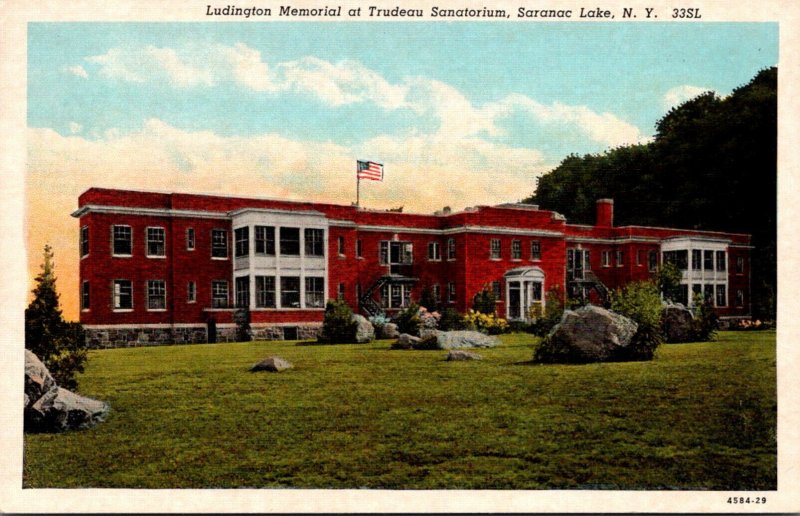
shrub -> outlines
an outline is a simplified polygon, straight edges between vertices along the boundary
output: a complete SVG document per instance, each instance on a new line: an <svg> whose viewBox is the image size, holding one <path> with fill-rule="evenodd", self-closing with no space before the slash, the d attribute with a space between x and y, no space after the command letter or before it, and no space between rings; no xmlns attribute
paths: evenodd
<svg viewBox="0 0 800 516"><path fill-rule="evenodd" d="M383 313L381 313L368 317L369 322L373 325L376 333L380 335L384 325L390 322L390 318Z"/></svg>
<svg viewBox="0 0 800 516"><path fill-rule="evenodd" d="M712 296L707 297L700 293L694 295L694 305L695 319L694 336L696 341L709 341L714 340L719 324L719 320L717 315L714 310Z"/></svg>
<svg viewBox="0 0 800 516"><path fill-rule="evenodd" d="M474 296L473 300L472 311L484 314L495 314L496 310L496 303L497 299L493 291L486 287Z"/></svg>
<svg viewBox="0 0 800 516"><path fill-rule="evenodd" d="M682 273L678 267L672 263L663 263L655 274L655 280L658 290L664 297L667 300L673 301L681 299L681 287Z"/></svg>
<svg viewBox="0 0 800 516"><path fill-rule="evenodd" d="M636 282L628 284L623 290L617 290L613 296L611 308L614 311L631 319L639 325L636 333L620 359L625 360L648 360L652 359L657 349L663 342L662 319L662 304L658 288L654 282Z"/></svg>
<svg viewBox="0 0 800 516"><path fill-rule="evenodd" d="M421 330L432 330L437 328L441 316L437 311L429 312L426 308L415 303L413 303L405 309L397 314L394 320L398 327L399 333L406 333L411 335L420 336Z"/></svg>
<svg viewBox="0 0 800 516"><path fill-rule="evenodd" d="M563 301L559 291L555 289L552 289L547 292L543 316L533 323L533 333L539 336L546 336L554 326L560 322L564 311Z"/></svg>
<svg viewBox="0 0 800 516"><path fill-rule="evenodd" d="M251 316L249 308L244 307L236 310L233 315L234 321L236 325L236 340L239 342L247 342L252 340L251 325L250 327Z"/></svg>
<svg viewBox="0 0 800 516"><path fill-rule="evenodd" d="M415 303L411 303L408 307L401 311L394 317L394 322L397 324L399 333L405 333L412 335L419 336L419 330L421 325L421 321L419 315L419 305Z"/></svg>
<svg viewBox="0 0 800 516"><path fill-rule="evenodd" d="M439 324L439 329L445 331L464 330L466 327L463 316L458 311L453 308L446 308L443 312Z"/></svg>
<svg viewBox="0 0 800 516"><path fill-rule="evenodd" d="M426 286L422 291L420 298L420 304L433 312L437 312L440 311L440 301L433 296L433 291L430 286Z"/></svg>
<svg viewBox="0 0 800 516"><path fill-rule="evenodd" d="M331 343L350 343L355 342L355 335L357 327L357 322L353 320L353 313L347 302L332 299L327 302L325 312L322 331L318 338L318 342Z"/></svg>
<svg viewBox="0 0 800 516"><path fill-rule="evenodd" d="M485 314L471 309L463 318L465 325L469 328L486 334L494 335L507 332L509 328L508 322L504 319L498 317L494 314Z"/></svg>
<svg viewBox="0 0 800 516"><path fill-rule="evenodd" d="M44 247L44 260L41 273L35 278L36 286L33 291L34 298L25 311L25 347L37 355L48 369L59 386L72 390L77 388L76 374L83 372L87 354L84 331L80 323L68 323L63 318L56 286L56 278L54 272L53 255L50 245Z"/></svg>

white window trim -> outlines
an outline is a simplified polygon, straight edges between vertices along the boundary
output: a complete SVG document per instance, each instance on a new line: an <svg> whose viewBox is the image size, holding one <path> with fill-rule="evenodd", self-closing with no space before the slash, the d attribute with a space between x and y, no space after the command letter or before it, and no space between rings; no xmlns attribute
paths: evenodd
<svg viewBox="0 0 800 516"><path fill-rule="evenodd" d="M80 259L82 260L90 255L91 247L89 237L89 225L85 225L80 227L80 235L79 237L80 241L79 245L80 247L79 251L81 254ZM86 232L87 250L86 254L83 254L83 237L84 229ZM112 238L113 240L113 233Z"/></svg>
<svg viewBox="0 0 800 516"><path fill-rule="evenodd" d="M611 267L611 252L607 250L603 251L601 251L601 267Z"/></svg>
<svg viewBox="0 0 800 516"><path fill-rule="evenodd" d="M186 251L195 251L196 247L196 239L197 233L193 227L187 227L185 231L185 243ZM189 234L190 230L192 233L192 244L190 248L189 244Z"/></svg>
<svg viewBox="0 0 800 516"><path fill-rule="evenodd" d="M112 257L123 258L129 258L133 256L134 242L134 236L131 225L121 224L111 224L111 249ZM114 251L114 243L115 239L114 230L115 227L126 227L130 229L130 245L131 253L125 254L116 254Z"/></svg>
<svg viewBox="0 0 800 516"><path fill-rule="evenodd" d="M165 227L157 226L149 226L145 228L145 257L153 259L166 259L166 250L167 246L166 231ZM164 255L151 255L149 252L149 246L150 242L148 233L150 229L160 229L162 232L164 237L163 241L164 251Z"/></svg>
<svg viewBox="0 0 800 516"><path fill-rule="evenodd" d="M500 239L491 238L490 241L490 246L489 259L494 261L498 261L502 260L502 244ZM497 248L495 249L495 242L497 244ZM495 257L495 250L498 252Z"/></svg>
<svg viewBox="0 0 800 516"><path fill-rule="evenodd" d="M87 308L88 307L83 307L83 303L84 285L90 285L90 284L89 280L84 280L81 282L80 301L81 312L89 312L91 309L91 291L89 290L90 294L89 295L90 306Z"/></svg>
<svg viewBox="0 0 800 516"><path fill-rule="evenodd" d="M189 281L188 283L187 281L187 294L186 303L189 304L196 304L197 302L197 283L193 281ZM189 293L192 292L189 287L190 283L191 284L195 287L193 287L193 297L191 298L189 297Z"/></svg>
<svg viewBox="0 0 800 516"><path fill-rule="evenodd" d="M168 310L167 305L167 287L166 280L154 279L156 280L146 280L145 285L145 306L147 312L165 312ZM164 308L149 308L150 300L149 283L152 281L159 281L163 283L164 287Z"/></svg>
<svg viewBox="0 0 800 516"><path fill-rule="evenodd" d="M511 261L521 261L522 259L522 241L517 239L513 239L511 243L511 249L510 253L511 257ZM518 244L518 257L514 257L515 252L514 247L515 243Z"/></svg>
<svg viewBox="0 0 800 516"><path fill-rule="evenodd" d="M228 236L229 231L224 228L212 228L210 232L210 236L211 240L210 245L211 260L218 260L222 261L229 260L231 254L230 244ZM213 255L214 251L214 238L213 236L215 231L224 231L226 240L226 257L218 257Z"/></svg>
<svg viewBox="0 0 800 516"><path fill-rule="evenodd" d="M117 279L112 279L112 287L111 291L112 299L112 311L116 313L122 313L133 312L135 307L134 301L133 286L133 282L130 280L119 278L115 278ZM129 283L131 287L130 297L131 299L131 308L119 308L115 306L116 297L115 286L118 281L125 281Z"/></svg>
<svg viewBox="0 0 800 516"><path fill-rule="evenodd" d="M623 267L624 265L624 251L620 250L616 250L615 253L615 257L616 267Z"/></svg>
<svg viewBox="0 0 800 516"><path fill-rule="evenodd" d="M456 261L457 257L457 254L455 240L454 238L448 238L446 246L447 261ZM451 244L453 252L451 258L450 254Z"/></svg>
<svg viewBox="0 0 800 516"><path fill-rule="evenodd" d="M441 262L442 260L441 249L438 241L428 241L428 254L427 261L432 262ZM432 247L435 250L434 257L431 257L431 251Z"/></svg>

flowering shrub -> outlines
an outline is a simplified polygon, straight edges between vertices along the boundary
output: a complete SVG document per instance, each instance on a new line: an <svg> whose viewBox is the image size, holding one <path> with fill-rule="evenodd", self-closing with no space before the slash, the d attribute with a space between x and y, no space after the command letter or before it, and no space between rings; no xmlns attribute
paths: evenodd
<svg viewBox="0 0 800 516"><path fill-rule="evenodd" d="M389 322L390 322L390 318L383 313L379 313L368 318L369 321L373 326L378 334L383 327L383 326Z"/></svg>
<svg viewBox="0 0 800 516"><path fill-rule="evenodd" d="M398 330L402 333L407 333L411 335L419 336L421 330L432 330L437 328L441 316L437 311L430 312L424 307L413 303L408 307L396 315L395 322L398 326Z"/></svg>
<svg viewBox="0 0 800 516"><path fill-rule="evenodd" d="M496 316L495 314L485 314L471 309L464 317L464 322L468 327L480 332L494 335L506 332L509 328L507 320Z"/></svg>
<svg viewBox="0 0 800 516"><path fill-rule="evenodd" d="M770 329L771 325L769 323L758 320L741 320L731 329L742 330L757 330Z"/></svg>

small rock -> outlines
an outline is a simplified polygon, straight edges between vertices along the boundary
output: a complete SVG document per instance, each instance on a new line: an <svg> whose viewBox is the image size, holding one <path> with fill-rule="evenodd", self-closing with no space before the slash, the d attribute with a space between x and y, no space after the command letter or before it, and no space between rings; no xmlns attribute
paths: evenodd
<svg viewBox="0 0 800 516"><path fill-rule="evenodd" d="M392 344L391 349L413 349L420 342L420 338L409 334L404 333L399 335L398 340Z"/></svg>
<svg viewBox="0 0 800 516"><path fill-rule="evenodd" d="M446 332L440 331L436 331L423 338L416 344L415 349L446 349L479 348L486 348L498 346L500 342L498 338L494 336L489 336L479 332L473 331L452 331Z"/></svg>
<svg viewBox="0 0 800 516"><path fill-rule="evenodd" d="M279 372L293 368L292 364L283 358L275 356L276 357L268 357L262 360L251 367L250 371L254 372L259 371Z"/></svg>
<svg viewBox="0 0 800 516"><path fill-rule="evenodd" d="M450 350L447 356L446 361L457 361L478 360L482 359L481 355L476 353L462 350Z"/></svg>

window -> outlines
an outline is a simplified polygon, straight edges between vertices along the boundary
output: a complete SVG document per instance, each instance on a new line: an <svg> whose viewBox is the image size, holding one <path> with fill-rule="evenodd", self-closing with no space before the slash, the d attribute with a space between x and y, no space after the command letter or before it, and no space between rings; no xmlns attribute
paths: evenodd
<svg viewBox="0 0 800 516"><path fill-rule="evenodd" d="M610 251L602 251L601 254L601 266L604 267L610 267L611 264Z"/></svg>
<svg viewBox="0 0 800 516"><path fill-rule="evenodd" d="M196 301L196 283L192 281L191 281L187 283L187 303L195 303Z"/></svg>
<svg viewBox="0 0 800 516"><path fill-rule="evenodd" d="M496 300L501 300L502 298L502 294L501 285L500 281L493 281L491 284L493 294Z"/></svg>
<svg viewBox="0 0 800 516"><path fill-rule="evenodd" d="M80 230L80 256L83 257L87 256L89 253L89 230L88 226L83 226Z"/></svg>
<svg viewBox="0 0 800 516"><path fill-rule="evenodd" d="M670 263L676 266L678 269L683 271L688 269L688 250L677 250L675 251L667 251L663 253L663 261L666 263Z"/></svg>
<svg viewBox="0 0 800 516"><path fill-rule="evenodd" d="M540 260L541 258L541 248L540 241L539 241L533 240L535 241L531 241L531 260Z"/></svg>
<svg viewBox="0 0 800 516"><path fill-rule="evenodd" d="M256 276L256 300L255 300L257 308L276 308L275 285L275 277L271 276Z"/></svg>
<svg viewBox="0 0 800 516"><path fill-rule="evenodd" d="M437 303L439 303L441 299L440 285L438 284L433 284L431 287L431 292L433 300Z"/></svg>
<svg viewBox="0 0 800 516"><path fill-rule="evenodd" d="M305 256L316 256L320 257L324 256L324 233L323 229L307 228L304 230L305 244Z"/></svg>
<svg viewBox="0 0 800 516"><path fill-rule="evenodd" d="M413 263L413 246L411 242L380 241L380 261L381 265L409 265Z"/></svg>
<svg viewBox="0 0 800 516"><path fill-rule="evenodd" d="M656 271L658 264L658 254L656 250L650 250L648 253L648 271L652 272Z"/></svg>
<svg viewBox="0 0 800 516"><path fill-rule="evenodd" d="M721 272L726 271L726 257L724 251L716 251L715 255L716 257L716 270Z"/></svg>
<svg viewBox="0 0 800 516"><path fill-rule="evenodd" d="M620 267L624 265L624 251L620 250L616 250L616 267Z"/></svg>
<svg viewBox="0 0 800 516"><path fill-rule="evenodd" d="M456 298L456 286L454 282L449 282L448 285L448 290L447 295L449 304L450 303L454 303Z"/></svg>
<svg viewBox="0 0 800 516"><path fill-rule="evenodd" d="M339 236L337 239L337 251L340 256L344 256L345 254L345 240L343 236Z"/></svg>
<svg viewBox="0 0 800 516"><path fill-rule="evenodd" d="M381 306L384 308L403 308L410 305L411 297L411 285L397 284L393 284L389 285L383 285L381 288Z"/></svg>
<svg viewBox="0 0 800 516"><path fill-rule="evenodd" d="M713 300L714 296L714 285L710 284L705 284L703 287L703 295L705 300Z"/></svg>
<svg viewBox="0 0 800 516"><path fill-rule="evenodd" d="M116 256L130 256L132 253L132 232L130 226L114 225L112 229L113 241L112 253Z"/></svg>
<svg viewBox="0 0 800 516"><path fill-rule="evenodd" d="M281 308L300 308L300 278L292 276L292 277L280 277L281 301Z"/></svg>
<svg viewBox="0 0 800 516"><path fill-rule="evenodd" d="M89 281L83 281L81 285L81 301L80 306L82 310L90 310L90 294Z"/></svg>
<svg viewBox="0 0 800 516"><path fill-rule="evenodd" d="M212 238L211 253L212 258L228 258L228 246L227 231L222 229L214 229L211 234Z"/></svg>
<svg viewBox="0 0 800 516"><path fill-rule="evenodd" d="M345 296L345 284L343 283L339 283L337 289L337 299L341 301L343 301Z"/></svg>
<svg viewBox="0 0 800 516"><path fill-rule="evenodd" d="M164 228L158 227L148 227L146 230L146 238L147 242L146 253L148 257L165 257L165 232Z"/></svg>
<svg viewBox="0 0 800 516"><path fill-rule="evenodd" d="M362 258L362 243L361 239L357 239L356 242L356 255L358 258Z"/></svg>
<svg viewBox="0 0 800 516"><path fill-rule="evenodd" d="M280 254L290 256L299 256L300 253L299 228L286 227L282 227L279 229L280 235ZM299 284L298 286L298 292L299 290Z"/></svg>
<svg viewBox="0 0 800 516"><path fill-rule="evenodd" d="M455 260L456 258L456 250L455 239L450 237L447 241L447 259L450 260Z"/></svg>
<svg viewBox="0 0 800 516"><path fill-rule="evenodd" d="M490 239L490 259L501 259L501 243L499 239Z"/></svg>
<svg viewBox="0 0 800 516"><path fill-rule="evenodd" d="M691 266L692 270L702 270L702 251L698 249L692 249L692 255L691 259L692 263Z"/></svg>
<svg viewBox="0 0 800 516"><path fill-rule="evenodd" d="M275 256L275 228L271 226L255 226L255 254Z"/></svg>
<svg viewBox="0 0 800 516"><path fill-rule="evenodd" d="M521 244L521 240L512 240L511 247L511 258L515 260L520 260L522 255Z"/></svg>
<svg viewBox="0 0 800 516"><path fill-rule="evenodd" d="M148 310L166 310L166 288L164 280L149 280L147 283L147 306Z"/></svg>
<svg viewBox="0 0 800 516"><path fill-rule="evenodd" d="M242 227L234 230L235 252L235 257L241 257L248 256L249 252L249 227Z"/></svg>
<svg viewBox="0 0 800 516"><path fill-rule="evenodd" d="M190 251L195 250L195 232L194 228L186 228L186 249Z"/></svg>
<svg viewBox="0 0 800 516"><path fill-rule="evenodd" d="M308 308L324 308L324 278L320 277L305 277L305 306Z"/></svg>
<svg viewBox="0 0 800 516"><path fill-rule="evenodd" d="M736 306L739 307L743 307L744 305L744 291L741 289L737 289L736 292Z"/></svg>
<svg viewBox="0 0 800 516"><path fill-rule="evenodd" d="M127 280L114 280L113 285L113 308L117 310L129 310L133 308L132 287L131 281Z"/></svg>
<svg viewBox="0 0 800 516"><path fill-rule="evenodd" d="M714 270L714 251L708 250L704 250L704 264L703 266L704 270Z"/></svg>
<svg viewBox="0 0 800 516"><path fill-rule="evenodd" d="M736 257L736 261L735 270L736 274L743 274L744 272L745 258L742 256L738 256Z"/></svg>
<svg viewBox="0 0 800 516"><path fill-rule="evenodd" d="M433 241L428 243L428 261L437 261L441 260L439 242Z"/></svg>
<svg viewBox="0 0 800 516"><path fill-rule="evenodd" d="M244 276L235 278L235 290L236 308L245 308L250 306L250 285L249 276Z"/></svg>
<svg viewBox="0 0 800 516"><path fill-rule="evenodd" d="M727 306L727 302L726 287L725 285L716 285L716 306L723 307Z"/></svg>
<svg viewBox="0 0 800 516"><path fill-rule="evenodd" d="M702 298L702 285L700 284L692 284L692 295L691 304L695 304L695 299L699 294Z"/></svg>
<svg viewBox="0 0 800 516"><path fill-rule="evenodd" d="M568 281L584 279L584 270L591 270L590 263L590 255L589 250L581 249L567 249L567 279Z"/></svg>
<svg viewBox="0 0 800 516"><path fill-rule="evenodd" d="M228 282L224 280L219 280L215 281L212 281L212 308L227 308L229 304L228 297L229 299L228 290Z"/></svg>

